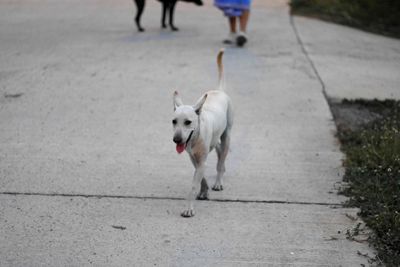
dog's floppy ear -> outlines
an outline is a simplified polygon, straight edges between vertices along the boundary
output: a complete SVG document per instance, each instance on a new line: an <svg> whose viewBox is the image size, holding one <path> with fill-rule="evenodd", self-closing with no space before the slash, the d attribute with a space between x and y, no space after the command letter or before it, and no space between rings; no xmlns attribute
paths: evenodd
<svg viewBox="0 0 400 267"><path fill-rule="evenodd" d="M207 98L207 94L204 94L202 98L198 100L198 101L193 107L197 115L200 115L202 107L205 102Z"/></svg>
<svg viewBox="0 0 400 267"><path fill-rule="evenodd" d="M177 91L175 91L173 95L174 110L175 112L176 108L182 105L183 105L183 103Z"/></svg>

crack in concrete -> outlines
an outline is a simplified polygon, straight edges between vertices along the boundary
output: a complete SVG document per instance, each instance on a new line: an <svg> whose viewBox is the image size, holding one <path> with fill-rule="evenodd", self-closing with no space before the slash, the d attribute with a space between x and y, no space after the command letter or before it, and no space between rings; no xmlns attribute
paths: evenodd
<svg viewBox="0 0 400 267"><path fill-rule="evenodd" d="M0 195L25 196L32 196L55 197L67 197L96 198L100 199L102 198L125 199L155 200L172 200L179 201L186 200L185 198L177 197L169 197L147 196L118 195L89 194L85 194L61 193L50 193L28 192L0 192ZM311 205L315 205L337 207L341 207L344 205L341 203L333 203L317 202L295 201L268 200L254 200L232 199L209 199L204 201L216 202L237 203L250 203L273 204L280 204Z"/></svg>
<svg viewBox="0 0 400 267"><path fill-rule="evenodd" d="M313 61L309 55L302 40L300 36L300 34L297 28L293 18L293 15L290 14L290 22L298 43L301 49L307 60L310 64L322 88L322 92L326 101L327 101L329 108L330 108L329 102L329 98L326 90L326 86L315 65Z"/></svg>
<svg viewBox="0 0 400 267"><path fill-rule="evenodd" d="M291 14L289 15L290 19L290 23L298 43L300 47L302 52L306 58L310 65L320 84L324 98L329 108L332 117L336 127L337 129L337 123L335 117L335 115L330 104L329 96L328 96L325 83L324 82L314 62L311 58L307 50L306 50L304 42L302 40L299 32L294 21L294 16Z"/></svg>

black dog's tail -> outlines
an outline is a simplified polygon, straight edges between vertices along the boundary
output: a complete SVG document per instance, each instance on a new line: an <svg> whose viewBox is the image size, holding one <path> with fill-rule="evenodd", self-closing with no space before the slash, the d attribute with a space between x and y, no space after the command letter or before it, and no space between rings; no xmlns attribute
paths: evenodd
<svg viewBox="0 0 400 267"><path fill-rule="evenodd" d="M224 52L224 51L223 47L219 52L217 57L218 73L219 81L218 90L220 90L224 91L225 87L225 79L223 71L223 64L222 60Z"/></svg>

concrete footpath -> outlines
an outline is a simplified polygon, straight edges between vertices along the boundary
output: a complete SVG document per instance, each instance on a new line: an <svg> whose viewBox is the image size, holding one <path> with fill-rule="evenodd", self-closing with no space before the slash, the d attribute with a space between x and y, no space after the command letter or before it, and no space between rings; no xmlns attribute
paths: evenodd
<svg viewBox="0 0 400 267"><path fill-rule="evenodd" d="M324 84L328 96L334 100L346 98L351 99L361 98L372 99L400 99L400 40L382 36L340 25L315 20L302 17L293 17L307 54L315 66Z"/></svg>
<svg viewBox="0 0 400 267"><path fill-rule="evenodd" d="M182 30L174 33L159 28L161 7L157 1L148 1L142 22L147 32L138 34L133 24L134 7L131 1L114 0L64 1L39 0L35 1L4 1L0 5L0 266L314 266L353 266L368 265L368 258L360 254L374 253L367 243L346 240L346 231L356 226L358 221L352 219L358 210L342 207L344 197L336 194L342 180L341 153L335 136L335 126L317 72L328 90L345 90L334 76L341 67L328 64L324 51L337 50L337 44L322 41L312 30L325 33L325 27L337 27L323 22L301 18L290 19L286 1L254 1L249 29L250 43L244 48L226 47L225 62L228 91L236 108L231 152L228 157L224 192L210 192L211 201L197 202L196 216L190 219L180 218L191 183L193 169L187 155L177 155L172 139L172 94L175 89L181 93L184 102L192 103L206 90L214 88L217 82L215 57L227 32L226 20L209 0L202 8L179 2L176 12L176 24ZM398 83L396 59L386 71L390 78L382 76L382 87ZM210 184L215 178L216 155L212 153L208 160L207 177ZM337 28L335 40L353 35L344 27ZM389 39L388 44L394 52L398 51L398 41ZM348 76L359 67L354 59L354 68L346 64ZM341 60L330 54L329 60L339 65Z"/></svg>

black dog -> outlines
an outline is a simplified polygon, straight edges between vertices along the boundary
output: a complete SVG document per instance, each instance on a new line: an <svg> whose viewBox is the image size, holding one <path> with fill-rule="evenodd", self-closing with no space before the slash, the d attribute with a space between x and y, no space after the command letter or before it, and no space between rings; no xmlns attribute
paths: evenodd
<svg viewBox="0 0 400 267"><path fill-rule="evenodd" d="M162 11L162 17L161 24L162 28L166 28L167 27L166 23L166 19L167 11L169 11L169 24L171 28L171 30L176 31L180 30L178 28L174 26L174 12L175 6L178 0L157 0L161 2L163 6ZM142 32L144 31L144 28L142 27L140 22L142 14L144 9L145 3L146 0L133 0L136 4L137 8L137 13L135 19L136 24L139 31ZM203 5L202 0L179 0L182 1L187 2L191 2L195 4L200 6Z"/></svg>

